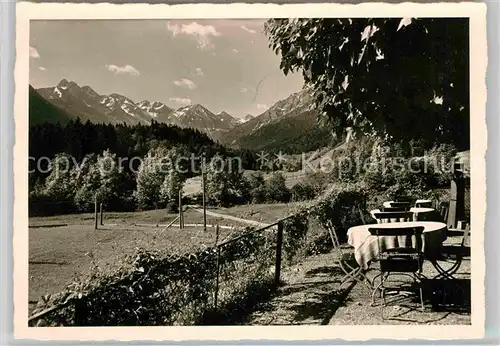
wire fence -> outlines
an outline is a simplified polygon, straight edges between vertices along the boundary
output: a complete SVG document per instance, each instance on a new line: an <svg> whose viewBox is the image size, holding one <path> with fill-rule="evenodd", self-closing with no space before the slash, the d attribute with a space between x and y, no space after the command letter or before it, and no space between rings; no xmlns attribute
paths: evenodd
<svg viewBox="0 0 500 346"><path fill-rule="evenodd" d="M171 302L159 310L168 317L160 323L168 324L183 323L211 324L221 320L233 320L252 304L270 294L280 285L283 248L285 234L284 229L286 220L298 216L293 214L266 226L255 229L247 229L244 233L219 242L218 231L214 247L207 250L215 255L204 259L198 254L197 263L206 269L203 274L193 273L192 278L185 275L173 276L166 273L184 260L180 259L176 262L166 261L166 267L148 275L159 281L159 286L146 288L153 294L163 298L158 306L165 305L163 301L173 301L176 296L175 303ZM106 314L120 315L128 299L123 297L123 292L106 301L108 311L104 312L105 307L99 306L84 294L80 293L71 295L64 300L33 313L29 318L29 324L33 326L58 325L95 325L96 321L95 316L99 316L99 322L105 325L121 324ZM108 292L120 290L120 287L129 287L134 290L131 280L128 276L101 289ZM136 324L141 325L150 323L157 324L158 320L152 321L150 315L136 319ZM197 300L186 299L197 289ZM141 284L145 290L149 279L142 278ZM121 303L114 305L113 300L120 296ZM206 295L200 305L200 297ZM133 309L134 303L131 302L129 308Z"/></svg>

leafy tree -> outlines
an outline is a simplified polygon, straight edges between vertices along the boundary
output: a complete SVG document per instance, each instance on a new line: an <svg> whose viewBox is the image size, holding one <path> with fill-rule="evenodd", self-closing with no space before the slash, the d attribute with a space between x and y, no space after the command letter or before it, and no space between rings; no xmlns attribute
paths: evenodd
<svg viewBox="0 0 500 346"><path fill-rule="evenodd" d="M97 156L93 155L86 156L86 160L72 170L72 174L74 183L76 187L75 200L75 204L82 210L90 210L94 204L94 200L97 196L98 203L104 203L107 209L114 209L119 204L121 200L126 198L127 192L124 187L122 177L123 173L118 166L116 155L105 149L102 154Z"/></svg>
<svg viewBox="0 0 500 346"><path fill-rule="evenodd" d="M166 175L160 189L160 195L162 202L171 203L178 206L178 199L179 193L183 186L184 180L182 176L179 171L175 169L170 169Z"/></svg>
<svg viewBox="0 0 500 346"><path fill-rule="evenodd" d="M207 197L210 202L217 205L228 206L235 203L242 203L247 202L250 197L250 183L243 177L243 172L237 169L230 169L228 164L222 161L212 160L211 163L206 165L206 187Z"/></svg>
<svg viewBox="0 0 500 346"><path fill-rule="evenodd" d="M56 155L54 159L51 162L51 168L49 176L46 179L44 185L39 193L48 196L55 202L73 200L75 192L75 185L73 180L72 161L71 157L66 154L62 153Z"/></svg>
<svg viewBox="0 0 500 346"><path fill-rule="evenodd" d="M186 176L182 174L182 168L179 164L181 157L185 157L187 154L184 150L175 147L169 148L162 145L156 145L149 150L147 156L143 158L142 163L137 174L137 188L135 192L135 197L140 208L145 209L159 207L164 207L165 203L176 202Z"/></svg>
<svg viewBox="0 0 500 346"><path fill-rule="evenodd" d="M460 18L389 18L369 18L343 19L325 18L321 19L273 19L266 22L265 29L272 49L282 57L280 67L285 74L297 71L301 72L307 85L312 89L314 100L322 119L327 121L338 136L350 137L359 134L376 135L387 140L396 142L420 139L430 148L434 142L454 143L460 150L469 148L469 100L468 19Z"/></svg>
<svg viewBox="0 0 500 346"><path fill-rule="evenodd" d="M314 198L316 194L314 186L313 186L309 184L299 182L293 186L291 190L292 200L295 201L299 201L310 200Z"/></svg>
<svg viewBox="0 0 500 346"><path fill-rule="evenodd" d="M266 185L263 173L260 170L248 176L248 179L250 191L250 198L253 203L264 203L267 197L266 194Z"/></svg>
<svg viewBox="0 0 500 346"><path fill-rule="evenodd" d="M165 167L166 159L169 150L159 147L150 150L147 155L143 159L136 176L137 188L133 195L135 196L139 209L148 209L158 207L160 206L161 200L160 190L167 173L172 167Z"/></svg>

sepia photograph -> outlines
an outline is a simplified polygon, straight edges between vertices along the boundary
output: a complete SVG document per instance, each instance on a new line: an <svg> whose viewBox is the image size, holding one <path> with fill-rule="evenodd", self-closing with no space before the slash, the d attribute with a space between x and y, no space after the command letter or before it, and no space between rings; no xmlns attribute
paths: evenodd
<svg viewBox="0 0 500 346"><path fill-rule="evenodd" d="M472 89L485 93L485 59L473 64L472 51L483 53L483 38L474 41L472 26L482 21L482 6L474 23L469 15L441 16L367 14L304 16L298 11L261 18L169 16L162 18L30 18L23 43L26 78L20 79L24 118L22 145L28 157L18 157L27 173L17 170L24 214L22 242L26 243L24 283L22 315L29 330L45 327L232 326L447 326L470 327L475 324L472 312L484 309L474 298L484 305L484 259L482 243L484 228L484 143L470 141L476 131L485 131L483 98L471 96Z"/></svg>

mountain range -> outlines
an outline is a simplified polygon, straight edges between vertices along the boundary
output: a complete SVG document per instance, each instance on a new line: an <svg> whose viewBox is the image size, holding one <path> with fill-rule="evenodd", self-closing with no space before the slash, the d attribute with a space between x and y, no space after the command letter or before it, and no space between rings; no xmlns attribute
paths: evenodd
<svg viewBox="0 0 500 346"><path fill-rule="evenodd" d="M271 150L300 151L305 146L309 151L328 144L329 133L315 122L316 113L312 108L312 99L309 89L304 89L276 103L260 115L254 116L249 114L243 119L234 117L224 111L216 115L201 104L188 105L175 110L161 102L145 100L137 103L125 96L115 93L108 95L100 95L89 86L80 87L77 83L63 79L57 86L37 89L30 87L30 125L46 121L53 122L79 118L83 121L117 124L122 123L131 124L149 124L153 121L165 123L185 128L193 128L203 131L226 146L257 150Z"/></svg>
<svg viewBox="0 0 500 346"><path fill-rule="evenodd" d="M213 132L227 131L243 122L225 112L214 114L202 105L196 104L182 107L177 110L169 107L162 102L145 100L137 103L125 96L115 93L108 95L100 95L89 86L80 87L77 83L63 79L56 87L41 88L36 90L42 97L57 107L71 114L73 118L79 117L82 121L101 122L115 124L121 123L132 124L149 124L153 121L166 123L178 126L199 129L211 134Z"/></svg>

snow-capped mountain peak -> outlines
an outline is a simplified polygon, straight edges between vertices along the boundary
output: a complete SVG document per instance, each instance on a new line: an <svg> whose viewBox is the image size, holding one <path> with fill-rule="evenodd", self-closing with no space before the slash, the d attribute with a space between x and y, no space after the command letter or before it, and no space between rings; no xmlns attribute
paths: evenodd
<svg viewBox="0 0 500 346"><path fill-rule="evenodd" d="M175 110L160 101L143 100L137 103L126 96L116 93L112 93L108 95L100 95L88 85L81 87L75 82L64 79L55 87L37 89L40 95L57 106L79 117L84 121L102 122L116 124L121 123L134 124L138 123L149 124L153 120L178 126L194 128L212 134L227 131L239 125L240 121L226 112L215 114L201 104L188 105Z"/></svg>

